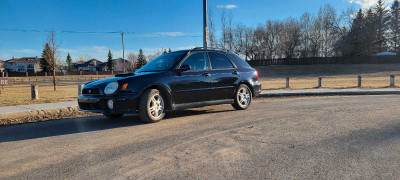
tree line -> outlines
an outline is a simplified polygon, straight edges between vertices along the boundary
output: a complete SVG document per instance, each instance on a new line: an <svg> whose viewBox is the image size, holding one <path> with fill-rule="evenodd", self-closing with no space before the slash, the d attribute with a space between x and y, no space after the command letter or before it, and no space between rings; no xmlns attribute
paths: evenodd
<svg viewBox="0 0 400 180"><path fill-rule="evenodd" d="M209 14L209 34L210 32L209 45L212 47L222 48L236 53L243 54L247 60L287 58L322 57L345 56L360 56L371 55L386 51L399 52L400 38L400 5L399 0L395 0L390 7L386 6L381 0L379 0L376 5L368 9L361 9L356 13L351 9L338 13L332 6L328 4L320 8L317 14L312 14L306 11L300 18L288 18L284 20L268 20L264 23L260 24L256 27L250 27L240 24L232 25L233 18L232 13L228 13L224 10L221 15L221 33L219 37L216 36L215 24L212 10Z"/></svg>

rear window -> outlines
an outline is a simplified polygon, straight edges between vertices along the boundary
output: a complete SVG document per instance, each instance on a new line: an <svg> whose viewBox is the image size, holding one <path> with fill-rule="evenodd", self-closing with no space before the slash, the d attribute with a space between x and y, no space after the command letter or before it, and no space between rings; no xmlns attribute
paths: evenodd
<svg viewBox="0 0 400 180"><path fill-rule="evenodd" d="M236 65L248 68L251 68L251 66L244 60L238 56L234 54L230 53L226 55L236 64Z"/></svg>
<svg viewBox="0 0 400 180"><path fill-rule="evenodd" d="M217 53L209 53L209 55L211 63L212 69L227 69L234 68L234 67L230 60L225 57L224 55Z"/></svg>

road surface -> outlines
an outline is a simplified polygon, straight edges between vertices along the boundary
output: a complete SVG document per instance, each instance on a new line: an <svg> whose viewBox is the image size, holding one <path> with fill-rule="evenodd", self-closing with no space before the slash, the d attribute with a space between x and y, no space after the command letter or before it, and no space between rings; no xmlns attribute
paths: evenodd
<svg viewBox="0 0 400 180"><path fill-rule="evenodd" d="M128 116L118 120L110 120L100 116L96 117L60 120L4 127L0 127L0 179L262 179L400 179L400 96L396 95L381 96L321 97L262 99L255 100L248 111L235 111L227 105L173 112L168 115L166 120L153 124L141 124L136 116Z"/></svg>

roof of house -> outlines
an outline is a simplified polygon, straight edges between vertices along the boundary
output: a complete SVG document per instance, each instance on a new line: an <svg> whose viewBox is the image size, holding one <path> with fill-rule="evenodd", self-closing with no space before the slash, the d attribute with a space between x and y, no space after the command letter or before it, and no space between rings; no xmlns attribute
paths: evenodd
<svg viewBox="0 0 400 180"><path fill-rule="evenodd" d="M114 59L113 62L116 63L123 63L123 62L122 58L116 58L118 59ZM131 63L131 62L125 59L125 61L126 64L129 63L127 64Z"/></svg>
<svg viewBox="0 0 400 180"><path fill-rule="evenodd" d="M40 62L40 58L36 57L23 57L19 58L15 58L5 61L7 62L11 62L9 63L13 62L28 63L38 63Z"/></svg>
<svg viewBox="0 0 400 180"><path fill-rule="evenodd" d="M81 64L74 64L75 69L76 68L83 67L93 67L100 68L106 66L106 63L100 61L96 59L92 59L90 60L85 62Z"/></svg>

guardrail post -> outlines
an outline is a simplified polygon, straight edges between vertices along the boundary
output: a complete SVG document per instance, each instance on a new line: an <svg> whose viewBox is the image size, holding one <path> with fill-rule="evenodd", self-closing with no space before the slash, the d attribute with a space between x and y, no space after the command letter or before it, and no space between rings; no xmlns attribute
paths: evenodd
<svg viewBox="0 0 400 180"><path fill-rule="evenodd" d="M395 87L395 77L396 76L392 75L390 77L390 87Z"/></svg>
<svg viewBox="0 0 400 180"><path fill-rule="evenodd" d="M318 80L318 88L321 88L322 86L322 77L319 77Z"/></svg>
<svg viewBox="0 0 400 180"><path fill-rule="evenodd" d="M289 88L290 86L290 79L288 78L286 78L286 88Z"/></svg>
<svg viewBox="0 0 400 180"><path fill-rule="evenodd" d="M360 76L358 76L358 87L361 88L362 86L362 77Z"/></svg>
<svg viewBox="0 0 400 180"><path fill-rule="evenodd" d="M99 75L98 71L96 71L96 75Z"/></svg>
<svg viewBox="0 0 400 180"><path fill-rule="evenodd" d="M47 72L45 72L45 76L47 76Z"/></svg>
<svg viewBox="0 0 400 180"><path fill-rule="evenodd" d="M27 70L26 75L27 78L29 75Z"/></svg>
<svg viewBox="0 0 400 180"><path fill-rule="evenodd" d="M78 96L82 95L83 86L85 85L81 84L78 84Z"/></svg>
<svg viewBox="0 0 400 180"><path fill-rule="evenodd" d="M38 85L36 84L31 84L31 96L32 100L35 100L39 99L39 94Z"/></svg>
<svg viewBox="0 0 400 180"><path fill-rule="evenodd" d="M83 75L82 71L80 71L80 75Z"/></svg>

